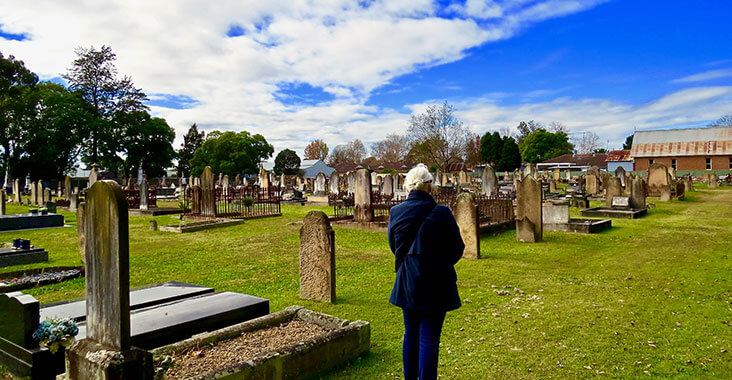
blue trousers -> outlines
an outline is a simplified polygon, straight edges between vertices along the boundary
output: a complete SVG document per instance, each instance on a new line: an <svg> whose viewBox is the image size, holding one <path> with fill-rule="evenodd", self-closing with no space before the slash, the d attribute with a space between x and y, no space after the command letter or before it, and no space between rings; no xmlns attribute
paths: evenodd
<svg viewBox="0 0 732 380"><path fill-rule="evenodd" d="M438 363L439 347L441 332L446 313L445 312L433 313L424 313L403 309L405 329L403 345L403 358L404 374L405 380L436 380Z"/></svg>

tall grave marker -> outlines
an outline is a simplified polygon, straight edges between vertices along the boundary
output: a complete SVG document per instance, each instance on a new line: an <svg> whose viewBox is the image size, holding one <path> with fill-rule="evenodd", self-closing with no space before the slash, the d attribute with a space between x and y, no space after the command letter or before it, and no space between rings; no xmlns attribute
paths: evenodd
<svg viewBox="0 0 732 380"><path fill-rule="evenodd" d="M516 232L517 240L521 242L541 242L543 237L542 203L542 192L540 183L530 175L518 181L517 184Z"/></svg>
<svg viewBox="0 0 732 380"><path fill-rule="evenodd" d="M300 251L299 255L300 273L300 298L325 302L334 302L336 298L335 261L335 235L328 218L324 212L317 210L309 212L304 219L300 232Z"/></svg>

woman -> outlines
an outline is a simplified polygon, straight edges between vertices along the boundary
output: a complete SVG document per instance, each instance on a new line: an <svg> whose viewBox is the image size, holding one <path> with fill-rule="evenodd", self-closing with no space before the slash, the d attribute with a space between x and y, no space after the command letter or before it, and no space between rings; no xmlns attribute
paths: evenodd
<svg viewBox="0 0 732 380"><path fill-rule="evenodd" d="M391 208L388 233L390 247L395 256L396 280L389 302L403 309L405 332L403 346L404 375L406 380L433 380L437 378L438 357L440 336L446 312L459 308L461 304L456 285L457 278L454 266L463 254L464 246L457 224L450 210L443 206L438 206L430 194L431 190L432 176L425 165L419 164L408 172L404 185L410 195L405 202Z"/></svg>

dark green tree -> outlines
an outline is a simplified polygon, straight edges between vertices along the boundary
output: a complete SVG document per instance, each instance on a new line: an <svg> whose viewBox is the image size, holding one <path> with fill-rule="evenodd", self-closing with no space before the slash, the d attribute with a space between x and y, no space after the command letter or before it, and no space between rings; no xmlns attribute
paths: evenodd
<svg viewBox="0 0 732 380"><path fill-rule="evenodd" d="M22 143L23 131L28 130L35 111L34 99L30 93L38 81L38 77L24 66L23 62L11 55L6 58L0 52L0 144L3 150L2 163L4 171L16 176L13 166L19 160L21 153L19 147Z"/></svg>
<svg viewBox="0 0 732 380"><path fill-rule="evenodd" d="M535 122L533 119L528 122L521 121L517 127L519 133L517 139L517 143L519 144L529 135L538 129L544 126L539 122Z"/></svg>
<svg viewBox="0 0 732 380"><path fill-rule="evenodd" d="M94 111L95 119L90 125L89 134L84 138L83 151L83 160L87 163L99 163L104 166L118 163L116 147L120 145L120 140L126 133L114 129L125 123L114 122L115 119L124 118L124 114L149 109L143 103L148 97L139 89L134 87L131 79L126 76L120 78L114 63L116 56L108 46L102 46L99 51L91 47L87 49L80 47L76 49L77 58L63 77L69 82L71 91L80 93L83 99L91 105Z"/></svg>
<svg viewBox="0 0 732 380"><path fill-rule="evenodd" d="M505 136L503 142L501 156L497 164L496 170L501 171L512 171L520 167L522 163L521 155L518 144L516 142L513 137Z"/></svg>
<svg viewBox="0 0 732 380"><path fill-rule="evenodd" d="M626 138L625 143L624 143L622 148L625 150L629 150L632 148L633 140L634 135L631 135Z"/></svg>
<svg viewBox="0 0 732 380"><path fill-rule="evenodd" d="M190 167L190 161L193 157L196 150L202 145L205 138L205 132L199 131L196 123L192 124L184 138L183 143L177 153L178 166L177 167L179 176L188 175L191 173Z"/></svg>
<svg viewBox="0 0 732 380"><path fill-rule="evenodd" d="M215 173L222 173L231 176L238 174L253 174L258 173L258 163L272 156L275 148L267 142L264 137L258 134L252 135L248 132L244 131L237 133L230 131L226 132L212 131L195 152L193 158L190 162L192 175L199 177L205 166L210 166Z"/></svg>
<svg viewBox="0 0 732 380"><path fill-rule="evenodd" d="M175 132L164 119L151 117L147 111L136 111L123 114L125 120L116 119L116 123L125 123L118 128L122 133L120 149L125 159L119 158L123 167L124 172L128 177L136 175L141 164L144 173L149 177L157 177L165 174L165 169L171 166L175 153L172 144L175 137Z"/></svg>
<svg viewBox="0 0 732 380"><path fill-rule="evenodd" d="M499 162L502 153L503 143L503 139L497 131L492 133L487 132L481 139L481 158L482 162L490 164L494 166Z"/></svg>
<svg viewBox="0 0 732 380"><path fill-rule="evenodd" d="M289 149L285 149L278 153L275 159L274 174L279 175L283 173L287 175L292 175L296 174L299 170L300 165L301 161L299 157L295 151Z"/></svg>
<svg viewBox="0 0 732 380"><path fill-rule="evenodd" d="M28 173L32 179L46 179L59 178L72 169L79 155L82 137L88 133L88 125L94 118L91 108L85 101L75 94L71 93L61 85L49 82L40 82L30 94L35 112L31 122L27 123L28 129L24 131L22 146L23 153L19 161L23 173Z"/></svg>
<svg viewBox="0 0 732 380"><path fill-rule="evenodd" d="M573 153L574 146L569 142L568 135L561 131L553 133L549 132L542 128L538 128L523 139L519 144L522 160L529 163L538 163L563 154Z"/></svg>

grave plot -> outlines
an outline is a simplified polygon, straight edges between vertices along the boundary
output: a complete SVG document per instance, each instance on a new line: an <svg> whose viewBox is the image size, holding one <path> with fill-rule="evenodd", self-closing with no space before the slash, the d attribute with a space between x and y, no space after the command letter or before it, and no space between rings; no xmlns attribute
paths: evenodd
<svg viewBox="0 0 732 380"><path fill-rule="evenodd" d="M296 306L291 306L281 311L209 333L201 334L186 340L156 349L152 351L156 365L161 368L164 363L174 363L167 370L165 379L217 379L221 378L254 379L300 379L322 374L368 352L370 344L370 323L363 321L349 321Z"/></svg>
<svg viewBox="0 0 732 380"><path fill-rule="evenodd" d="M84 267L66 266L68 267L50 267L38 269L31 269L19 271L0 273L0 293L5 292L16 291L65 281L85 275L84 274Z"/></svg>
<svg viewBox="0 0 732 380"><path fill-rule="evenodd" d="M0 267L4 267L28 264L48 261L48 252L42 248L36 247L30 247L26 249L0 248Z"/></svg>
<svg viewBox="0 0 732 380"><path fill-rule="evenodd" d="M166 225L159 227L160 231L183 233L192 232L235 225L244 224L243 220L220 218L215 218L211 219L207 219L172 225Z"/></svg>
<svg viewBox="0 0 732 380"><path fill-rule="evenodd" d="M24 214L20 214L0 215L0 231L4 231L41 228L58 227L64 227L64 220L61 214L37 212L39 210L31 210L31 212Z"/></svg>
<svg viewBox="0 0 732 380"><path fill-rule="evenodd" d="M548 231L575 232L580 233L596 233L611 228L612 224L611 220L607 219L592 219L570 218L568 205L544 204L542 208L543 230Z"/></svg>

